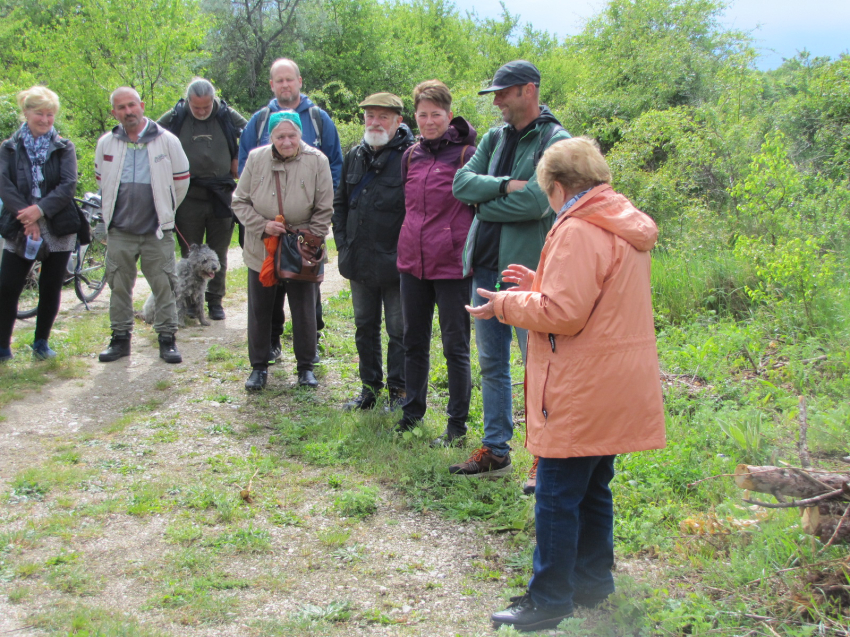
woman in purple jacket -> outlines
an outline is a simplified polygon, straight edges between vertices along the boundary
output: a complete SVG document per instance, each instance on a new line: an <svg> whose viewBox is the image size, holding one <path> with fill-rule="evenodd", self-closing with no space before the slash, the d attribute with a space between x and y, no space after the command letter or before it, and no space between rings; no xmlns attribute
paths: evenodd
<svg viewBox="0 0 850 637"><path fill-rule="evenodd" d="M434 306L438 308L443 350L447 362L449 393L448 420L445 432L432 442L432 446L448 446L462 440L466 433L471 390L470 351L470 319L464 308L471 296L471 277L463 278L462 251L474 214L473 208L458 201L451 193L454 175L475 152L476 130L462 117L454 118L451 109L451 94L445 84L437 80L428 80L417 85L413 93L416 120L421 136L419 142L406 151L401 161L405 192L406 216L399 235L397 264L401 280L401 297L404 322L406 397L402 405L403 415L397 426L397 432L414 428L425 415L430 363L429 358Z"/></svg>

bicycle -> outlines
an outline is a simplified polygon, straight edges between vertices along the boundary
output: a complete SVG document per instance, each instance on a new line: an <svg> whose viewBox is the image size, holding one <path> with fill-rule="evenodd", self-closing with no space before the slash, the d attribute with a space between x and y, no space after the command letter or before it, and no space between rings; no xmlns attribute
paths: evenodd
<svg viewBox="0 0 850 637"><path fill-rule="evenodd" d="M68 263L66 277L63 284L67 284L73 281L76 295L89 311L89 303L95 300L105 287L106 266L106 228L100 212L101 196L87 191L82 199L75 198L92 228L91 232L92 238L90 245L83 246L77 241ZM41 263L36 260L28 276L24 289L20 296L17 315L18 319L30 318L36 315L39 294L38 285Z"/></svg>

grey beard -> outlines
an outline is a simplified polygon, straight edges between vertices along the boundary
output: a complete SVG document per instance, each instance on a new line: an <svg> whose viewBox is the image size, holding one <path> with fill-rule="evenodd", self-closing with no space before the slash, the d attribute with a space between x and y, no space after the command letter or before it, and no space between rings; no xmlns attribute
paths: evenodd
<svg viewBox="0 0 850 637"><path fill-rule="evenodd" d="M376 147L386 146L390 140L389 135L385 130L377 131L367 130L364 133L364 141L371 146Z"/></svg>

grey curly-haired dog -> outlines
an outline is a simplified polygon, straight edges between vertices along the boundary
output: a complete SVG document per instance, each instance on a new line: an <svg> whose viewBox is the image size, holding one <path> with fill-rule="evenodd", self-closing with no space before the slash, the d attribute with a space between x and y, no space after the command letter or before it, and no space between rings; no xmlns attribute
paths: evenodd
<svg viewBox="0 0 850 637"><path fill-rule="evenodd" d="M188 256L177 263L176 270L177 276L175 290L179 326L185 326L186 318L197 318L201 324L207 326L212 324L206 319L204 311L204 298L208 282L213 279L220 268L219 258L213 250L206 244L202 245L191 244ZM154 323L155 305L153 294L145 302L142 312L142 318L147 323Z"/></svg>

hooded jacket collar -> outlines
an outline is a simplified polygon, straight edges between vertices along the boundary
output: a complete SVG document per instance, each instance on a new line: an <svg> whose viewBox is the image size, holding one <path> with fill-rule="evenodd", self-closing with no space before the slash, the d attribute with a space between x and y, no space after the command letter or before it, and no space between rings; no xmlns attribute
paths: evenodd
<svg viewBox="0 0 850 637"><path fill-rule="evenodd" d="M462 117L459 116L452 119L447 130L440 139L427 140L420 136L420 142L422 146L432 152L434 152L450 144L474 145L477 137L477 132L471 124Z"/></svg>
<svg viewBox="0 0 850 637"><path fill-rule="evenodd" d="M298 106L294 110L300 114L308 110L315 105L306 94L300 93L300 101ZM276 98L272 98L268 104L269 111L273 113L284 110L278 103Z"/></svg>
<svg viewBox="0 0 850 637"><path fill-rule="evenodd" d="M151 142L163 133L163 129L155 122L149 118L145 118L147 122L146 126L140 137L135 143L146 144ZM132 143L122 125L118 125L112 129L113 135L118 139L126 143Z"/></svg>
<svg viewBox="0 0 850 637"><path fill-rule="evenodd" d="M651 217L639 210L624 196L615 192L609 184L602 184L592 189L566 212L558 223L563 223L563 219L572 218L581 219L619 236L641 252L648 251L655 245L658 233L657 226Z"/></svg>

